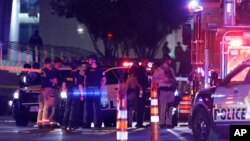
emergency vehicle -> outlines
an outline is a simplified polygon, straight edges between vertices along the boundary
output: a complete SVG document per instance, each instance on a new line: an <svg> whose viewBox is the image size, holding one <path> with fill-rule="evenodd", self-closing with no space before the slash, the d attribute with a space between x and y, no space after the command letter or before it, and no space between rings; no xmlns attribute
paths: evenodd
<svg viewBox="0 0 250 141"><path fill-rule="evenodd" d="M234 69L216 86L200 90L195 96L191 114L191 118L189 122L189 125L192 129L195 139L199 141L212 140L217 136L226 132L222 131L229 131L229 125L250 125L250 59L242 63Z"/></svg>
<svg viewBox="0 0 250 141"><path fill-rule="evenodd" d="M192 10L193 17L192 20L192 36L190 44L191 48L191 63L193 68L192 75L192 82L193 89L191 95L193 107L189 121L189 125L192 129L194 136L196 140L215 140L210 138L212 134L216 135L224 130L219 130L222 125L228 126L234 124L247 124L248 118L248 107L249 103L246 101L249 93L248 82L249 76L248 76L250 53L250 23L249 16L250 6L250 0L217 0L213 1L207 0L193 0L191 1L201 2L199 7L197 3L196 5Z"/></svg>

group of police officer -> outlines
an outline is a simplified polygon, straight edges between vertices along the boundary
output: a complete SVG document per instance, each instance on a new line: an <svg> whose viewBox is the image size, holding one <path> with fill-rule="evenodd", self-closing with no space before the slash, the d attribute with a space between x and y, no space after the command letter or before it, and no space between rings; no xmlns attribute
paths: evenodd
<svg viewBox="0 0 250 141"><path fill-rule="evenodd" d="M56 127L60 126L59 122L61 118L61 128L67 130L76 129L81 126L84 128L91 128L91 123L94 122L94 127L98 128L102 128L101 101L101 93L106 83L106 78L102 68L97 62L98 58L94 55L90 55L87 59L88 66L84 69L79 69L82 63L73 61L70 65L71 69L70 73L63 77L60 73L59 68L63 65L63 61L59 58L56 57L53 64L51 58L46 58L44 61L44 65L41 74L41 92L39 98L39 109L37 119L37 124L39 128L48 127ZM169 59L164 59L164 60L161 66L157 67L153 74L153 80L158 84L158 88L160 105L160 121L161 127L172 127L171 119L172 121L172 105L174 98L173 82L176 82L175 76L173 71L169 66ZM129 96L129 91L132 87L131 86L139 87L142 92L137 91L132 95L136 96L131 100L136 103L127 107L133 108L136 116L136 127L140 128L144 127L143 122L145 111L146 98L147 96L146 92L149 85L148 77L146 69L148 65L148 59L143 59L140 66L136 64L130 68L130 72L134 77L133 81L127 82L126 83L128 89L127 93ZM60 92L67 92L67 97L63 117L59 117L60 105ZM128 104L132 102L128 100ZM129 122L129 126L131 126L131 122ZM136 86L133 84L137 82Z"/></svg>
<svg viewBox="0 0 250 141"><path fill-rule="evenodd" d="M94 122L94 126L101 129L101 102L101 91L105 85L106 79L102 69L97 63L98 58L94 55L91 55L87 58L88 66L84 71L79 71L81 64L80 62L74 61L70 64L71 69L70 73L63 77L60 73L58 69L63 65L63 61L59 58L55 58L54 63L52 62L51 58L46 58L44 61L44 65L41 74L41 92L39 96L39 108L37 120L37 124L39 128L48 127L55 127L60 126L59 122L60 118L59 116L60 106L60 92L67 92L67 99L63 116L61 124L61 129L69 130L79 128L79 126L83 126L85 128L91 128L91 122ZM80 112L84 107L84 113ZM83 116L83 119L78 118ZM78 124L82 122L82 125ZM82 103L84 102L84 106Z"/></svg>

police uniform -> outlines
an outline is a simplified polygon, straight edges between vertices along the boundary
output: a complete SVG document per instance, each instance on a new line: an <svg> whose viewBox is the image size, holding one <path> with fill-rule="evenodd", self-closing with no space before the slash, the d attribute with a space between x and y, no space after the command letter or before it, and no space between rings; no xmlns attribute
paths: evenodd
<svg viewBox="0 0 250 141"><path fill-rule="evenodd" d="M162 67L159 67L155 72L153 75L154 80L157 82L158 86L158 90L159 96L158 95L159 100L160 112L160 126L163 127L167 126L172 127L172 115L173 105L172 105L175 99L174 92L172 85L173 85L170 80L175 81L175 77L173 69L171 68L166 69ZM168 81L165 81L165 79L168 79Z"/></svg>
<svg viewBox="0 0 250 141"><path fill-rule="evenodd" d="M82 78L77 71L72 71L70 74L65 77L64 82L66 83L67 91L67 101L64 114L63 121L63 127L65 128L69 127L70 128L78 128L79 125L78 125L80 118L79 120L79 116L77 116L79 109L80 103L80 99L81 93L80 95L79 85L82 85Z"/></svg>
<svg viewBox="0 0 250 141"><path fill-rule="evenodd" d="M101 127L101 104L101 91L100 89L102 78L105 77L103 73L103 69L99 66L95 67L97 68L88 67L85 72L86 80L85 78L85 82L86 90L85 88L86 93L85 98L85 108L84 113L86 128L90 128L91 124L94 118L94 123L95 127Z"/></svg>
<svg viewBox="0 0 250 141"><path fill-rule="evenodd" d="M78 116L80 120L79 123L80 126L84 128L85 124L84 117L84 102L85 104L84 100L81 100L80 102L80 106L78 107L80 107L78 112ZM81 81L82 86L85 86L85 81L84 83L85 78L85 74L83 74L79 72L82 82Z"/></svg>

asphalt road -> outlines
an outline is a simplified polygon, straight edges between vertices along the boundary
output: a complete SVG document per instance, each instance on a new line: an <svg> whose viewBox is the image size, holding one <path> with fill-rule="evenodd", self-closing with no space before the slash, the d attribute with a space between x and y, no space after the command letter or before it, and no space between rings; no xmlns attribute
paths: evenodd
<svg viewBox="0 0 250 141"><path fill-rule="evenodd" d="M30 123L27 127L16 127L14 121L9 117L5 118L0 116L0 141L116 141L116 128L110 128L94 129L96 128L88 129L78 129L73 131L69 131L65 132L60 129L52 129L54 130L46 129L39 129L34 127L34 123ZM161 141L194 141L191 130L186 126L180 126L173 129L160 129L160 137ZM150 141L150 128L128 128L128 141ZM224 137L218 141L226 141L229 139Z"/></svg>
<svg viewBox="0 0 250 141"><path fill-rule="evenodd" d="M9 117L6 118L2 117L0 119L0 141L116 141L116 128L88 129L78 129L73 131L69 131L65 132L60 129L48 130L50 129L40 129L33 127L35 123L31 123L26 127L16 127L14 121ZM193 141L191 130L186 127L177 127L173 129L160 129L160 135L161 141ZM128 128L128 141L150 141L150 128Z"/></svg>

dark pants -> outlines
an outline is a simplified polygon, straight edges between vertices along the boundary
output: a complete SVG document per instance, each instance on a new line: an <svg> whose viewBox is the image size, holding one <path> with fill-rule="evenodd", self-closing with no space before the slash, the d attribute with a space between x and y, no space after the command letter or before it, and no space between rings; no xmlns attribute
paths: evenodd
<svg viewBox="0 0 250 141"><path fill-rule="evenodd" d="M80 98L79 96L75 96L69 95L67 99L67 101L64 114L63 122L63 126L67 127L70 126L68 127L72 127L74 128L80 126L78 125L79 121L79 116L77 116L79 110L80 102Z"/></svg>
<svg viewBox="0 0 250 141"><path fill-rule="evenodd" d="M133 118L134 112L137 113L137 108L136 110L137 104L137 98L138 100L137 96L138 98L137 94L138 95L136 91L129 91L127 94L127 106L128 116L127 114L128 122L129 126L132 126Z"/></svg>
<svg viewBox="0 0 250 141"><path fill-rule="evenodd" d="M137 118L136 119L137 123L136 126L142 126L143 124L145 110L146 98L146 94L144 91L143 97L141 97L137 98L136 109L137 112L136 115Z"/></svg>
<svg viewBox="0 0 250 141"><path fill-rule="evenodd" d="M39 46L37 49L37 46L31 46L31 50L33 62L37 62L40 63L40 53ZM36 58L36 54L37 56L37 61Z"/></svg>
<svg viewBox="0 0 250 141"><path fill-rule="evenodd" d="M54 89L55 93L55 95L54 95L56 103L55 104L53 108L54 108L55 112L52 118L53 121L58 122L60 121L60 91L58 89Z"/></svg>
<svg viewBox="0 0 250 141"><path fill-rule="evenodd" d="M84 127L85 124L84 119L84 101L80 101L79 112L77 113L77 117L79 117L79 126Z"/></svg>
<svg viewBox="0 0 250 141"><path fill-rule="evenodd" d="M100 89L96 88L87 88L86 92L85 101L85 107L84 111L85 123L86 121L85 125L86 127L90 127L91 126L91 122L94 121L95 128L96 127L101 127L102 122L101 111L101 96Z"/></svg>

